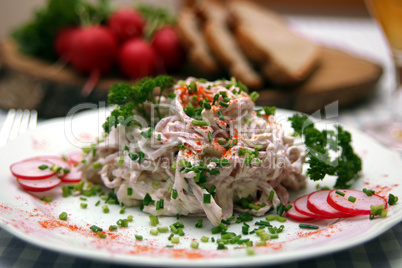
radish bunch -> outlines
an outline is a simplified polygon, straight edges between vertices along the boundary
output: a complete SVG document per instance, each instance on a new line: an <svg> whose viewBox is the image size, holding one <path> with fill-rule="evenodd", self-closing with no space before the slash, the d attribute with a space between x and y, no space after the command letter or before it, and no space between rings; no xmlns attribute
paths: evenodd
<svg viewBox="0 0 402 268"><path fill-rule="evenodd" d="M40 192L50 190L62 183L78 183L81 179L81 173L79 170L79 165L81 162L82 156L80 152L74 153L67 156L66 160L58 156L41 156L29 158L13 164L10 167L11 173L15 176L17 181L24 190L35 192Z"/></svg>
<svg viewBox="0 0 402 268"><path fill-rule="evenodd" d="M184 52L180 44L178 36L173 26L163 26L152 34L149 40L145 40L145 31L147 26L147 22L144 18L141 13L133 9L120 9L110 15L105 25L93 25L80 27L72 26L64 28L58 34L54 42L54 48L58 56L69 64L76 70L82 73L91 75L83 90L83 95L89 95L96 84L101 75L107 74L117 65L123 75L131 79L137 79L162 73L177 71L182 65L184 61Z"/></svg>
<svg viewBox="0 0 402 268"><path fill-rule="evenodd" d="M287 215L296 220L303 221L317 219L325 219L346 218L361 215L369 215L373 214L373 208L381 208L381 210L387 209L387 201L384 197L377 195L370 191L366 192L355 190L324 190L316 191L308 195L301 196L291 203L292 207L287 211Z"/></svg>

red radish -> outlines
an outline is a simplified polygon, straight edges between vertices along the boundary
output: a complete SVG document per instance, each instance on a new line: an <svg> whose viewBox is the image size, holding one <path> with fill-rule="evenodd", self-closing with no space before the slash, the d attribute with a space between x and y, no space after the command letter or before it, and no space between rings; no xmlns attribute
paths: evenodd
<svg viewBox="0 0 402 268"><path fill-rule="evenodd" d="M333 208L333 207L328 204L327 199L330 190L319 190L321 191L316 191L308 195L307 206L308 209L312 212L321 215L325 217L336 218L342 218L353 217L354 215L349 214L345 213Z"/></svg>
<svg viewBox="0 0 402 268"><path fill-rule="evenodd" d="M61 178L62 182L71 183L76 183L80 181L81 181L81 177L82 175L80 170L79 172L79 166L71 166L70 171L70 172L66 174L66 175Z"/></svg>
<svg viewBox="0 0 402 268"><path fill-rule="evenodd" d="M54 164L50 162L42 160L30 160L28 161L24 161L15 163L10 166L11 173L16 177L19 178L26 180L40 180L48 178L54 175L56 173L48 169ZM45 165L49 168L47 168L42 170L38 167Z"/></svg>
<svg viewBox="0 0 402 268"><path fill-rule="evenodd" d="M286 210L287 215L288 215L292 218L298 221L306 221L316 219L312 217L310 217L300 213L296 210L293 202L290 202L292 203L288 203L292 205L292 206L287 212Z"/></svg>
<svg viewBox="0 0 402 268"><path fill-rule="evenodd" d="M300 213L313 218L318 219L329 219L333 217L324 216L320 214L315 213L311 211L307 208L307 203L308 195L303 195L295 200L294 202L294 206L297 212L298 211Z"/></svg>
<svg viewBox="0 0 402 268"><path fill-rule="evenodd" d="M179 40L179 37L176 30L171 26L166 26L157 31L154 35L152 43L152 46L161 58L163 62L164 66L167 71L175 71L179 69L182 65L184 61L184 51L182 46Z"/></svg>
<svg viewBox="0 0 402 268"><path fill-rule="evenodd" d="M371 211L370 205L384 205L385 210L387 207L387 203L386 199L380 196L374 194L371 196L367 196L364 192L356 190L332 190L328 195L327 201L329 205L338 210L347 213L355 215L370 215ZM353 197L356 198L355 202L348 201L349 197ZM344 193L344 196L340 195L336 193L337 191Z"/></svg>
<svg viewBox="0 0 402 268"><path fill-rule="evenodd" d="M58 34L55 40L54 47L55 51L64 61L69 62L71 58L71 51L72 41L74 37L74 34L77 32L78 28L73 26L63 28Z"/></svg>
<svg viewBox="0 0 402 268"><path fill-rule="evenodd" d="M121 42L123 42L131 38L141 37L145 26L145 21L141 14L135 10L129 9L120 9L113 13L108 20L108 25Z"/></svg>
<svg viewBox="0 0 402 268"><path fill-rule="evenodd" d="M64 169L68 168L68 169L70 168L67 162L61 157L53 155L45 155L43 156L38 156L32 157L24 160L22 161L39 160L48 161L59 166Z"/></svg>
<svg viewBox="0 0 402 268"><path fill-rule="evenodd" d="M149 44L143 40L139 39L134 39L128 41L124 43L120 51L119 56L119 62L120 68L125 75L133 79L141 78L147 76L151 76L155 72L157 57L155 52Z"/></svg>
<svg viewBox="0 0 402 268"><path fill-rule="evenodd" d="M118 47L117 37L106 27L102 26L90 26L88 27L80 28L74 35L71 45L71 65L77 70L84 73L90 73L90 77L83 89L82 92L84 96L88 96L95 86L99 79L100 75L108 72L112 67L116 58Z"/></svg>
<svg viewBox="0 0 402 268"><path fill-rule="evenodd" d="M81 162L83 158L82 152L80 151L81 152L76 152L70 153L67 157L67 159L70 165L71 163L72 165L81 163Z"/></svg>
<svg viewBox="0 0 402 268"><path fill-rule="evenodd" d="M61 183L61 180L56 176L52 176L50 177L45 179L37 180L30 180L22 179L18 178L17 180L18 182L22 187L23 188L28 191L37 192L46 191L51 189L57 186Z"/></svg>

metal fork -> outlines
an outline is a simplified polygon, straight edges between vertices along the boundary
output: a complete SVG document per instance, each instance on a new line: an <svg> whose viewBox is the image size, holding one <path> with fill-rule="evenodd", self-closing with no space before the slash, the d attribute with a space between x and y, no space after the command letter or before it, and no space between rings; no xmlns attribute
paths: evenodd
<svg viewBox="0 0 402 268"><path fill-rule="evenodd" d="M25 110L17 109L19 110L11 109L9 110L2 128L0 132L0 147L6 144L10 140L15 139L19 135L23 134L28 130L36 128L37 122L37 110Z"/></svg>

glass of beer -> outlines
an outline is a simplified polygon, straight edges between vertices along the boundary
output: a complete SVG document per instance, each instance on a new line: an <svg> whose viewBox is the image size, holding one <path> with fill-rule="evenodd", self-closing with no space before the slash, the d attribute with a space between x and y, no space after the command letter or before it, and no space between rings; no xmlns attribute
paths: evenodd
<svg viewBox="0 0 402 268"><path fill-rule="evenodd" d="M402 77L402 0L366 0L366 4L370 12L380 26L389 46L389 48L395 68L396 87L393 91L391 101L391 110L392 108L390 119L382 122L374 122L364 127L364 130L389 147L397 150L402 151L402 85L401 81Z"/></svg>

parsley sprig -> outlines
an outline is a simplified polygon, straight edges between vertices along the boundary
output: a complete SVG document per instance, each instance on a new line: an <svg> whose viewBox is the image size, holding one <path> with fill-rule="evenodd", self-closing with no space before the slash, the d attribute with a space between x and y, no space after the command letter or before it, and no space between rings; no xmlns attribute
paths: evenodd
<svg viewBox="0 0 402 268"><path fill-rule="evenodd" d="M307 148L307 162L309 165L307 172L311 179L315 181L324 179L326 175L338 176L334 188L349 188L351 180L357 177L359 172L362 170L362 162L358 155L355 153L351 144L351 134L340 126L335 126L335 131L331 130L323 130L321 131L315 128L314 123L305 116L297 114L289 118L296 135L304 135L304 142ZM331 157L332 153L336 153L338 157Z"/></svg>
<svg viewBox="0 0 402 268"><path fill-rule="evenodd" d="M151 119L145 108L145 102L151 102L157 105L155 108L159 119L163 118L160 113L158 105L160 102L161 97L164 91L172 87L175 83L174 78L164 75L153 78L146 77L134 84L120 83L113 85L109 91L108 98L108 103L116 105L115 109L111 112L111 115L107 119L103 126L105 132L109 133L112 127L116 127L120 124L127 126L139 123L133 119L134 113L134 109L138 111L140 115L146 118L150 123ZM158 88L159 92L159 99L157 100L154 93Z"/></svg>

